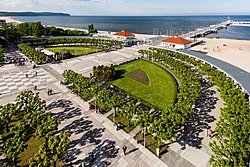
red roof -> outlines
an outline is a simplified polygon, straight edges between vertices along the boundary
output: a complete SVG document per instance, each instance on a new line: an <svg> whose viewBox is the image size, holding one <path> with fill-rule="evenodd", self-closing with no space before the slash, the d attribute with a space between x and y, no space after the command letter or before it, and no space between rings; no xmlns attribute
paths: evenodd
<svg viewBox="0 0 250 167"><path fill-rule="evenodd" d="M180 37L174 36L169 38L168 38L164 40L161 41L163 42L170 43L179 44L183 44L183 45L191 43L190 41Z"/></svg>
<svg viewBox="0 0 250 167"><path fill-rule="evenodd" d="M127 32L123 30L121 31L116 33L113 35L120 36L125 36L123 37L133 36L134 38L135 35L129 32Z"/></svg>

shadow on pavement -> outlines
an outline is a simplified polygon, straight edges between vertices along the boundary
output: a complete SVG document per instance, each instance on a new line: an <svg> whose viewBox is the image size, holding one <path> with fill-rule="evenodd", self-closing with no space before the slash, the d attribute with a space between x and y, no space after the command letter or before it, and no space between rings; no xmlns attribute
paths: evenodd
<svg viewBox="0 0 250 167"><path fill-rule="evenodd" d="M64 99L60 99L55 102L53 102L48 105L47 106L47 110L51 110L55 108L66 108L71 106L72 105L74 104L69 100Z"/></svg>
<svg viewBox="0 0 250 167"><path fill-rule="evenodd" d="M79 134L86 131L91 130L89 129L93 127L92 122L92 121L82 118L75 120L71 123L67 125L62 129L60 130L62 131L66 131L72 134L72 133L75 134Z"/></svg>
<svg viewBox="0 0 250 167"><path fill-rule="evenodd" d="M215 117L210 115L210 113L215 107L216 102L217 104L218 98L214 97L215 91L210 89L213 85L202 78L200 81L201 85L201 96L196 100L195 105L194 111L195 111L194 115L188 118L182 130L180 126L176 141L184 147L181 149L185 149L187 144L188 145L192 147L200 148L202 147L202 143L203 137L199 137L201 136L205 136L201 134L204 133L206 129L210 129L209 123L216 121Z"/></svg>
<svg viewBox="0 0 250 167"><path fill-rule="evenodd" d="M95 129L88 130L82 137L72 141L71 142L68 150L66 154L65 152L64 159L66 163L67 161L67 166L71 166L81 165L79 164L83 161L79 160L76 160L78 161L74 162L81 153L82 155L82 151L78 148L75 147L79 147L87 145L97 145L101 143L101 139L99 139L103 134L105 130L104 128L93 128ZM87 125L87 129L89 128L88 126L94 126L92 125Z"/></svg>
<svg viewBox="0 0 250 167"><path fill-rule="evenodd" d="M116 141L106 140L104 141L96 147L89 153L88 157L85 158L84 161L86 164L86 166L92 166L105 167L109 165L111 163L112 159L113 158L114 158L118 155L119 149L120 148L116 148Z"/></svg>

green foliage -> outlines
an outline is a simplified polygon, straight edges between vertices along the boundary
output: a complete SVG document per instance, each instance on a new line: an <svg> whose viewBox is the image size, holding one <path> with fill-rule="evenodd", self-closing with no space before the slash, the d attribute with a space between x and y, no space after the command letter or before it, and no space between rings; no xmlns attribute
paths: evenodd
<svg viewBox="0 0 250 167"><path fill-rule="evenodd" d="M93 24L89 24L91 25L88 25L88 32L89 34L93 33L97 33L97 30L95 29Z"/></svg>
<svg viewBox="0 0 250 167"><path fill-rule="evenodd" d="M31 47L23 44L19 44L18 46L22 53L24 54L38 64L42 64L46 63L46 55L42 53L37 51Z"/></svg>
<svg viewBox="0 0 250 167"><path fill-rule="evenodd" d="M124 43L122 41L112 40L101 39L93 38L48 38L50 39L45 39L37 41L36 40L32 42L31 40L31 44L33 45L37 45L36 46L40 45L65 44L75 43L76 44L86 46L104 46L108 47L113 46L117 46L122 47L120 46Z"/></svg>
<svg viewBox="0 0 250 167"><path fill-rule="evenodd" d="M39 153L34 156L34 158L30 159L29 167L46 166L55 166L57 161L68 148L70 143L69 134L66 132L62 132L57 136L46 138L46 139L45 143L40 146L40 148Z"/></svg>
<svg viewBox="0 0 250 167"><path fill-rule="evenodd" d="M226 166L240 166L244 167L249 162L250 148L250 142L249 138L250 134L250 108L249 101L245 97L244 93L242 93L239 86L235 84L233 80L227 76L222 72L215 69L212 66L194 58L178 53L171 51L164 50L153 48L150 50L157 50L157 52L181 61L186 62L195 66L198 67L199 72L205 75L209 76L211 82L218 86L218 90L221 96L224 101L224 108L221 108L221 114L220 119L217 123L215 129L217 142L214 141L209 144L214 154L211 157L209 162L213 166ZM142 54L146 52L141 51Z"/></svg>
<svg viewBox="0 0 250 167"><path fill-rule="evenodd" d="M17 29L20 35L22 36L31 35L35 37L39 37L43 35L56 36L68 36L66 35L73 36L80 36L85 35L87 34L83 31L73 30L65 30L61 28L57 28L52 26L52 27L49 26L48 28L46 25L46 27L41 24L41 22L26 22L17 25Z"/></svg>
<svg viewBox="0 0 250 167"><path fill-rule="evenodd" d="M103 81L111 81L114 77L115 71L115 69L112 63L111 66L106 66L100 65L96 67L97 66L94 66L92 72L93 70L93 76Z"/></svg>
<svg viewBox="0 0 250 167"><path fill-rule="evenodd" d="M26 143L29 138L33 135L38 139L45 136L48 137L54 134L60 121L53 119L51 113L46 111L46 105L45 101L42 101L38 95L30 91L22 91L17 97L14 104L7 104L0 107L0 114L1 128L1 134L4 132L9 132L7 140L1 142L4 142L0 147L0 154L4 154L7 158L6 164L11 165L16 165L18 156L24 149L27 145ZM18 122L9 130L8 126L13 116L22 118L22 120Z"/></svg>
<svg viewBox="0 0 250 167"><path fill-rule="evenodd" d="M200 96L200 90L199 77L193 73L190 67L184 62L182 62L173 57L169 56L169 52L166 50L154 48L150 48L150 50L143 50L137 51L141 54L147 56L149 60L153 60L158 63L159 63L167 68L170 68L178 78L180 80L180 84L178 88L177 98L175 102L167 106L166 109L161 112L160 118L154 120L148 127L148 132L152 133L154 137L158 142L159 147L162 141L168 141L172 142L175 138L176 133L175 128L183 125L188 117L193 115L194 111L193 112L192 106L197 98Z"/></svg>
<svg viewBox="0 0 250 167"><path fill-rule="evenodd" d="M3 36L4 37L11 42L17 42L17 41L20 37L20 35L17 28L16 27L11 25L12 26L2 26L0 30L0 36Z"/></svg>

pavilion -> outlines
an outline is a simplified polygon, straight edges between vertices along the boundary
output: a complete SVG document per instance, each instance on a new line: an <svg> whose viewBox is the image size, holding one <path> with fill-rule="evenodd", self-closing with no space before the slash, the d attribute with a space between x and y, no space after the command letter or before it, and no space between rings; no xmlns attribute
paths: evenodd
<svg viewBox="0 0 250 167"><path fill-rule="evenodd" d="M192 44L191 41L188 40L177 36L173 36L171 37L170 37L164 40L162 40L161 45L161 46L175 49L186 49L192 46L190 45Z"/></svg>
<svg viewBox="0 0 250 167"><path fill-rule="evenodd" d="M135 39L135 35L129 32L127 32L123 30L119 32L118 32L114 34L113 33L113 38L119 40L120 40Z"/></svg>

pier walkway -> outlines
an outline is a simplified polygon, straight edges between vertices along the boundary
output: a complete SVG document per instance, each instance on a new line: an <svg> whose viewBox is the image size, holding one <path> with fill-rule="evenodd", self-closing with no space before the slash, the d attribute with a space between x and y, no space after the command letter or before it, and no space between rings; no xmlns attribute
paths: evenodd
<svg viewBox="0 0 250 167"><path fill-rule="evenodd" d="M229 20L226 21L218 24L212 25L211 25L208 27L203 28L199 28L194 31L188 32L190 33L182 34L181 37L186 38L190 38L201 37L207 35L211 33L216 32L221 29L223 28L227 28L227 26L229 26L232 22Z"/></svg>

